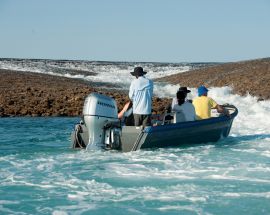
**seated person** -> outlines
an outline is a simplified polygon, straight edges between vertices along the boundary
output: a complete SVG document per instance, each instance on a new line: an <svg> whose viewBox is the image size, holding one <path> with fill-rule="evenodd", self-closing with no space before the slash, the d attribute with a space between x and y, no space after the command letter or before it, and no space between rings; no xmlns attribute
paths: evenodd
<svg viewBox="0 0 270 215"><path fill-rule="evenodd" d="M188 87L180 87L177 92L180 91L186 92L185 93L187 98L187 94L191 92L191 91L186 88ZM176 97L174 98L173 98L171 106L172 107L176 104L178 104L177 97ZM185 101L190 101L188 102L192 103L192 100L185 99Z"/></svg>
<svg viewBox="0 0 270 215"><path fill-rule="evenodd" d="M216 110L220 113L223 113L227 115L229 115L224 108L216 103L212 98L208 97L208 89L204 86L200 86L198 89L198 97L193 100L193 104L195 108L197 121L198 120L207 119L211 117L211 109L218 109Z"/></svg>
<svg viewBox="0 0 270 215"><path fill-rule="evenodd" d="M190 121L194 121L195 119L195 109L193 105L186 99L187 95L190 91L185 87L180 87L176 94L176 98L172 103L172 111L176 113L175 115L176 119L174 119L174 122ZM177 103L175 101L176 99Z"/></svg>

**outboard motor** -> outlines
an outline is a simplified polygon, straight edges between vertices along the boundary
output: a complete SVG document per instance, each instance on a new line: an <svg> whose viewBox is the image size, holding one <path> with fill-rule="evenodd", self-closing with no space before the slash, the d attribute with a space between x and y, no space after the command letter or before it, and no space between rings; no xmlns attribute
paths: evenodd
<svg viewBox="0 0 270 215"><path fill-rule="evenodd" d="M83 118L84 124L88 133L89 138L87 143L85 144L87 149L93 149L102 147L108 149L118 149L121 147L120 144L121 126L120 121L118 118L118 114L116 102L115 100L107 96L95 93L91 93L85 100L84 104L83 113Z"/></svg>

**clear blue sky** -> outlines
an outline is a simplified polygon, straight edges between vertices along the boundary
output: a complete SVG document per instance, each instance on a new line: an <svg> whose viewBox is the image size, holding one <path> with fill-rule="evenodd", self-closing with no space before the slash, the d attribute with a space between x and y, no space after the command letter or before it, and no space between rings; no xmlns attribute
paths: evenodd
<svg viewBox="0 0 270 215"><path fill-rule="evenodd" d="M10 57L15 58L79 59L84 60L131 61L160 62L209 62L217 61L221 62L245 60L266 57L270 57L270 0L0 0L0 58Z"/></svg>

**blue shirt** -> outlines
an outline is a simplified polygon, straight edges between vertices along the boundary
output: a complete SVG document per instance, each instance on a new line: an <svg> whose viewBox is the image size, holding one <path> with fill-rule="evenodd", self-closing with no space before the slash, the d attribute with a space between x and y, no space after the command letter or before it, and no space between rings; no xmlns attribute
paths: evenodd
<svg viewBox="0 0 270 215"><path fill-rule="evenodd" d="M141 76L137 79L133 80L130 86L129 93L129 98L132 100L133 104L133 113L136 114L147 115L151 114L153 89L153 81L148 79L143 76Z"/></svg>

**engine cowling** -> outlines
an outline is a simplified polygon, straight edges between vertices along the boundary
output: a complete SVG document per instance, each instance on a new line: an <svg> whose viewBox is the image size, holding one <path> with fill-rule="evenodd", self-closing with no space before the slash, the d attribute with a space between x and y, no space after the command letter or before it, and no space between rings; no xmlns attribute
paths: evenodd
<svg viewBox="0 0 270 215"><path fill-rule="evenodd" d="M108 144L113 145L110 140L114 141L117 138L108 137L108 134L113 135L116 133L112 132L115 129L119 129L119 124L120 122L118 118L118 112L117 108L116 101L110 97L103 95L95 93L91 93L85 100L84 104L83 113L84 122L89 134L89 138L87 146L87 149L90 149L103 147L107 147ZM109 128L107 125L111 125ZM108 128L110 131L108 133Z"/></svg>

